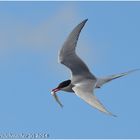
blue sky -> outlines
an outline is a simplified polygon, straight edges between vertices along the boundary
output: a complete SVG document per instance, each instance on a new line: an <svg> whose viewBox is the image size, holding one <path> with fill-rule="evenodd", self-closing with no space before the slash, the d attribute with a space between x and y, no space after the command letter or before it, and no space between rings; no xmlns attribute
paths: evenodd
<svg viewBox="0 0 140 140"><path fill-rule="evenodd" d="M68 94L64 92L58 93L61 100L64 105L62 110L51 96L50 91L58 85L62 81L69 79L69 70L62 65L57 63L57 56L58 52L66 38L73 28L85 18L89 19L81 33L78 44L77 53L82 57L89 67L92 72L97 76L103 76L123 72L140 67L140 2L0 2L0 77L0 109L1 113L0 120L0 133L22 133L45 132L49 133L50 138L140 138L140 112L139 108L140 104L140 72L136 72L128 76L113 81L104 86L100 89L96 90L96 95L109 111L119 116L115 118L104 114L94 109L77 97L72 94Z"/></svg>

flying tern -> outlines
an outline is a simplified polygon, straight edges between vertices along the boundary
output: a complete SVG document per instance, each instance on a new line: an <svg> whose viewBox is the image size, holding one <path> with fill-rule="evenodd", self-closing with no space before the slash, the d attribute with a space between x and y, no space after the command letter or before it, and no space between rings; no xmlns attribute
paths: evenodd
<svg viewBox="0 0 140 140"><path fill-rule="evenodd" d="M56 94L56 92L60 91L60 90L68 92L72 92L83 100L90 105L95 108L102 112L110 115L115 116L114 114L113 114L105 108L101 102L96 98L94 91L95 88L99 88L106 83L110 81L121 77L127 75L132 72L137 71L135 70L137 69L126 72L118 74L112 75L107 76L103 78L98 78L90 72L90 71L86 64L80 58L76 53L76 48L78 39L81 31L88 19L85 19L73 29L64 43L59 53L58 60L61 64L65 65L66 67L70 69L71 73L71 78L68 80L61 82L56 88L52 90L51 94L53 95L55 99L62 108L63 106L58 98Z"/></svg>

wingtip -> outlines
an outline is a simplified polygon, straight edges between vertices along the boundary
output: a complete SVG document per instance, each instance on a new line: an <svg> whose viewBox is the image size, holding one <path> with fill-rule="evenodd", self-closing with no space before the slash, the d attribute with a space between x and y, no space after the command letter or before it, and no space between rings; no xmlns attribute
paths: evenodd
<svg viewBox="0 0 140 140"><path fill-rule="evenodd" d="M127 72L128 74L131 73L138 71L140 71L140 68L136 68L138 69L134 69Z"/></svg>
<svg viewBox="0 0 140 140"><path fill-rule="evenodd" d="M109 115L113 117L117 117L118 116L108 111L102 113L106 113L104 114Z"/></svg>
<svg viewBox="0 0 140 140"><path fill-rule="evenodd" d="M117 117L118 116L110 112L104 112L104 113L113 117Z"/></svg>
<svg viewBox="0 0 140 140"><path fill-rule="evenodd" d="M80 23L84 24L88 21L88 17L87 19L85 19Z"/></svg>
<svg viewBox="0 0 140 140"><path fill-rule="evenodd" d="M86 19L82 21L79 25L83 25L84 26L88 20L89 19Z"/></svg>
<svg viewBox="0 0 140 140"><path fill-rule="evenodd" d="M62 105L60 105L60 106L62 110L64 106Z"/></svg>
<svg viewBox="0 0 140 140"><path fill-rule="evenodd" d="M114 117L117 117L117 115L111 113L110 115Z"/></svg>
<svg viewBox="0 0 140 140"><path fill-rule="evenodd" d="M88 18L82 21L86 23L88 20Z"/></svg>

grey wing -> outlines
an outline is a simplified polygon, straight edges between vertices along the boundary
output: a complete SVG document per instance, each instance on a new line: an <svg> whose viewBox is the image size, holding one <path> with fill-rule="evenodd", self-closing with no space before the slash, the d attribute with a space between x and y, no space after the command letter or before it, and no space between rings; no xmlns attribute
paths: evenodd
<svg viewBox="0 0 140 140"><path fill-rule="evenodd" d="M76 75L80 74L81 75L82 73L86 73L92 75L89 70L85 63L77 56L75 50L79 36L80 33L82 29L87 21L87 19L83 21L75 27L68 37L66 41L65 41L63 46L61 50L60 49L59 58L59 62L63 64L69 68L71 70L72 74L72 75Z"/></svg>
<svg viewBox="0 0 140 140"><path fill-rule="evenodd" d="M93 89L94 85L92 81L90 80L91 81L86 81L83 83L76 84L73 88L74 91L76 95L82 99L87 103L93 107L99 110L100 111L113 116L116 116L114 115L106 109L103 105L96 97L93 92Z"/></svg>

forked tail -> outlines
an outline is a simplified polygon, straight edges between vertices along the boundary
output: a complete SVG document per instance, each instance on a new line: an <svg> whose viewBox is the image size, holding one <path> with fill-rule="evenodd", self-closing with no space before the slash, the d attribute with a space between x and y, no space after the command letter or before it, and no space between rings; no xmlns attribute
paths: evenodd
<svg viewBox="0 0 140 140"><path fill-rule="evenodd" d="M133 69L135 70L130 70L130 71L118 74L111 75L103 78L99 78L97 81L96 88L99 88L106 83L113 80L124 76L136 71L140 70L140 69Z"/></svg>

